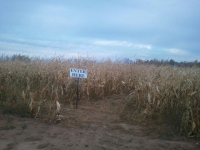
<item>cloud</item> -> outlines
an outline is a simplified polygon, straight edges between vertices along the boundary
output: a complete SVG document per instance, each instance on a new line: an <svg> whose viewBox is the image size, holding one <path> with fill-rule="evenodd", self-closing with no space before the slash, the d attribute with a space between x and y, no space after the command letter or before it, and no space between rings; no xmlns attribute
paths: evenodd
<svg viewBox="0 0 200 150"><path fill-rule="evenodd" d="M20 54L32 56L48 57L62 56L65 58L69 58L73 57L77 58L79 56L94 58L98 60L110 58L114 60L118 58L141 59L173 59L176 61L192 61L200 59L198 54L196 55L189 51L185 51L180 48L168 48L168 49L156 47L149 44L144 44L125 41L115 40L107 40L103 39L103 40L89 38L88 40L87 38L81 39L82 38L76 39L67 39L62 41L46 40L35 40L13 37L6 37L0 35L0 53L11 56L14 54Z"/></svg>
<svg viewBox="0 0 200 150"><path fill-rule="evenodd" d="M65 58L78 57L78 56L85 57L93 57L97 59L101 59L116 56L117 52L113 50L107 51L107 49L103 49L94 45L90 45L86 43L81 43L80 40L78 44L77 45L76 41L62 41L64 42L56 41L50 41L32 40L16 38L7 38L7 40L4 40L0 39L0 53L1 53L5 55L11 56L14 54L20 54L32 56L49 57L60 56L64 56Z"/></svg>
<svg viewBox="0 0 200 150"><path fill-rule="evenodd" d="M152 46L150 45L138 44L140 45L136 45L136 47L141 48L150 49L148 50L152 49Z"/></svg>
<svg viewBox="0 0 200 150"><path fill-rule="evenodd" d="M124 41L116 41L102 40L96 40L98 41L94 41L93 44L97 45L106 46L123 46L130 47L134 44Z"/></svg>
<svg viewBox="0 0 200 150"><path fill-rule="evenodd" d="M151 45L143 44L135 44L130 42L124 41L116 41L102 40L97 40L93 42L93 44L103 46L117 46L132 47L142 49L148 49L148 50L152 49L152 46Z"/></svg>
<svg viewBox="0 0 200 150"><path fill-rule="evenodd" d="M187 54L187 52L183 50L175 48L171 48L169 49L165 49L166 51L172 54L179 55L183 55Z"/></svg>

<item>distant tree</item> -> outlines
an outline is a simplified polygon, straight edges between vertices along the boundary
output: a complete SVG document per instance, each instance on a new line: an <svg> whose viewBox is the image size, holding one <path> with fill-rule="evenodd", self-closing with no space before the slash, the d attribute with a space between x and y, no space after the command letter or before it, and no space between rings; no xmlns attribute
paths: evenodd
<svg viewBox="0 0 200 150"><path fill-rule="evenodd" d="M143 64L143 60L139 59L137 59L136 62L138 64Z"/></svg>
<svg viewBox="0 0 200 150"><path fill-rule="evenodd" d="M169 62L170 65L174 66L175 64L175 62L172 58Z"/></svg>
<svg viewBox="0 0 200 150"><path fill-rule="evenodd" d="M123 58L121 62L129 64L132 64L134 62L128 58L124 58L124 60Z"/></svg>
<svg viewBox="0 0 200 150"><path fill-rule="evenodd" d="M14 54L11 58L11 61L19 60L20 61L28 61L28 62L32 60L28 57L29 56L23 55L17 54L19 55Z"/></svg>
<svg viewBox="0 0 200 150"><path fill-rule="evenodd" d="M195 60L194 62L194 66L198 66L198 60Z"/></svg>

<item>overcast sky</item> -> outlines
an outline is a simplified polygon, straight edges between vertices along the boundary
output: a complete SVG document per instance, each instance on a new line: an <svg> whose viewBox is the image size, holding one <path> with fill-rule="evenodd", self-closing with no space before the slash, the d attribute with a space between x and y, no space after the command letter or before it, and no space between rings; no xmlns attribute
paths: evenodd
<svg viewBox="0 0 200 150"><path fill-rule="evenodd" d="M200 61L200 0L0 0L0 54L8 55L17 54L22 54L31 56L35 56L49 57L61 55L68 57L86 56L93 57L97 59L106 58L113 58L148 59L173 59L177 61L192 61L196 60Z"/></svg>

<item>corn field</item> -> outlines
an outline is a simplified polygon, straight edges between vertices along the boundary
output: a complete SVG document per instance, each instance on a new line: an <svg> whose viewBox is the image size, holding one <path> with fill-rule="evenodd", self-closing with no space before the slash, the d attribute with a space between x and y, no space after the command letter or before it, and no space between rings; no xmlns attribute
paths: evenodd
<svg viewBox="0 0 200 150"><path fill-rule="evenodd" d="M88 70L88 79L80 79L80 96L81 102L88 101L100 100L110 95L123 93L129 95L129 101L124 103L124 108L122 108L122 113L126 111L125 109L132 109L133 114L142 114L147 117L173 117L177 125L179 131L188 135L189 136L200 136L200 69L194 67L190 68L186 68L167 66L159 66L149 65L131 64L108 60L98 62L93 60L83 58L75 59L69 59L65 60L59 57L48 60L41 58L35 58L30 61L12 60L0 60L0 104L3 109L4 113L20 113L22 116L28 112L28 107L32 98L40 107L40 116L53 118L55 113L55 102L56 98L61 104L67 103L73 106L76 99L76 79L69 77L70 68L78 68Z"/></svg>

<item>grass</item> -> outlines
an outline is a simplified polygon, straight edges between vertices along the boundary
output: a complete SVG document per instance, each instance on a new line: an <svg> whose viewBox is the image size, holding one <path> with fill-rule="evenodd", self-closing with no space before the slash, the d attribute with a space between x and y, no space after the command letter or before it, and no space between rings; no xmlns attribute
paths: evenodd
<svg viewBox="0 0 200 150"><path fill-rule="evenodd" d="M28 127L27 126L25 123L21 128L24 130Z"/></svg>
<svg viewBox="0 0 200 150"><path fill-rule="evenodd" d="M56 112L55 101L58 95L59 102L62 104L67 103L74 106L76 99L76 78L69 78L69 68L79 68L88 70L88 79L80 79L80 101L83 103L87 101L96 101L112 95L121 93L129 95L128 99L124 100L124 105L121 109L121 118L131 121L136 119L141 120L150 118L155 119L159 119L163 121L169 120L180 132L188 135L189 136L199 136L200 132L200 89L200 69L195 67L188 68L171 66L157 66L151 65L129 64L118 61L113 62L109 60L99 62L89 59L82 58L78 59L71 59L65 60L57 57L49 60L45 60L41 58L34 58L29 61L14 59L16 60L8 60L0 59L0 106L3 110L4 113L17 114L21 116L30 116L28 107L32 98L40 107L39 116L45 117L51 120L56 118ZM36 113L38 108L35 104L34 111Z"/></svg>
<svg viewBox="0 0 200 150"><path fill-rule="evenodd" d="M36 147L39 149L43 149L49 146L51 144L49 143L43 143L45 144L41 144Z"/></svg>
<svg viewBox="0 0 200 150"><path fill-rule="evenodd" d="M3 150L11 150L15 148L18 144L15 140L14 142L8 144L7 146L8 147Z"/></svg>
<svg viewBox="0 0 200 150"><path fill-rule="evenodd" d="M10 125L6 125L2 127L0 127L0 130L11 130L15 128L14 126Z"/></svg>
<svg viewBox="0 0 200 150"><path fill-rule="evenodd" d="M40 141L42 138L39 136L33 136L26 138L25 141Z"/></svg>

